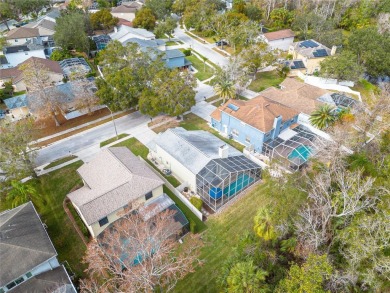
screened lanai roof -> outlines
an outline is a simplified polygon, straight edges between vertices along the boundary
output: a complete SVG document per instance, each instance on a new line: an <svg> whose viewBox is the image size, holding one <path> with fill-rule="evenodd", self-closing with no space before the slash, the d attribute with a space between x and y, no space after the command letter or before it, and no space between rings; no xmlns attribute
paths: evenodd
<svg viewBox="0 0 390 293"><path fill-rule="evenodd" d="M106 48L107 45L111 40L110 36L106 35L98 35L93 37L93 41L94 41L96 45L98 50L102 50L102 49Z"/></svg>
<svg viewBox="0 0 390 293"><path fill-rule="evenodd" d="M72 74L73 73L87 73L91 71L91 68L84 58L69 58L63 60L59 62L62 69L65 75L68 76Z"/></svg>
<svg viewBox="0 0 390 293"><path fill-rule="evenodd" d="M332 93L330 96L326 95L322 96L318 99L319 101L327 103L332 105L337 106L348 108L351 108L357 105L358 101L352 98L340 93Z"/></svg>

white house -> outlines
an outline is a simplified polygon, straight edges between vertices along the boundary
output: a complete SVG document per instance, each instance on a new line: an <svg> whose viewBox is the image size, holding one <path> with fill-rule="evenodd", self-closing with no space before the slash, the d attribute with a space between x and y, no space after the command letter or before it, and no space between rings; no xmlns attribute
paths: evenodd
<svg viewBox="0 0 390 293"><path fill-rule="evenodd" d="M23 45L29 43L34 43L41 44L40 34L39 33L39 29L37 28L20 27L10 30L6 35L6 39L8 43L12 46L19 45Z"/></svg>
<svg viewBox="0 0 390 293"><path fill-rule="evenodd" d="M133 28L128 26L122 25L117 29L116 27L114 33L109 34L112 40L117 40L123 44L124 43L128 40L132 38L135 38L145 40L153 40L155 39L155 35L153 33L141 28Z"/></svg>
<svg viewBox="0 0 390 293"><path fill-rule="evenodd" d="M80 167L77 171L83 180L85 186L68 194L68 197L93 237L97 237L102 232L111 224L124 216L124 212L135 210L151 200L163 194L163 182L148 166L125 147L112 147L102 151L89 162Z"/></svg>
<svg viewBox="0 0 390 293"><path fill-rule="evenodd" d="M1 260L0 281L0 292L9 292L13 293L26 292L62 292L77 293L64 267L59 262L57 258L57 253L31 201L13 209L0 213L0 250Z"/></svg>
<svg viewBox="0 0 390 293"><path fill-rule="evenodd" d="M5 56L8 61L9 65L8 67L15 67L21 63L32 57L36 57L44 59L46 59L46 56L44 50L44 46L36 44L26 44L24 45L12 46L4 48L3 51Z"/></svg>
<svg viewBox="0 0 390 293"><path fill-rule="evenodd" d="M281 30L273 32L264 33L262 36L263 40L273 49L278 49L284 51L288 51L291 44L292 46L294 39L295 35L293 31L290 29L284 29L286 30Z"/></svg>

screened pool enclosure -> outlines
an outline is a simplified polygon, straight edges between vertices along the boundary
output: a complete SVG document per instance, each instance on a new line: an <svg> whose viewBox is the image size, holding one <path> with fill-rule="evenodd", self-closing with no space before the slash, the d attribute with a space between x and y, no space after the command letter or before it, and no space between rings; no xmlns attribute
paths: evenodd
<svg viewBox="0 0 390 293"><path fill-rule="evenodd" d="M243 155L224 158L212 159L196 176L196 183L197 193L212 210L216 211L244 190L260 179L261 175L261 167L244 156Z"/></svg>

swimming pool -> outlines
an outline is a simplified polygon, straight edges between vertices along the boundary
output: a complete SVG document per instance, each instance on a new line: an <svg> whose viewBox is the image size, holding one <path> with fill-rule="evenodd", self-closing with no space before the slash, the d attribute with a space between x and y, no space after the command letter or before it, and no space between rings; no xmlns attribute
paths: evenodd
<svg viewBox="0 0 390 293"><path fill-rule="evenodd" d="M236 181L232 183L228 186L224 188L224 190L223 194L229 197L234 195L240 191L242 189L243 189L249 185L254 181L254 178L251 177L245 174L242 174L238 176Z"/></svg>
<svg viewBox="0 0 390 293"><path fill-rule="evenodd" d="M310 156L312 152L310 151L312 151L310 147L305 145L303 145L296 148L288 155L288 159L290 159L299 158L304 160L307 161L307 160Z"/></svg>

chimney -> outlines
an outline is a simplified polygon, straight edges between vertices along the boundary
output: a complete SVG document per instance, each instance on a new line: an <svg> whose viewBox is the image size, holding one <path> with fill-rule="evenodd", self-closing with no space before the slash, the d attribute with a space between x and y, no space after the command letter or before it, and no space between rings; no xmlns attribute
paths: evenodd
<svg viewBox="0 0 390 293"><path fill-rule="evenodd" d="M332 46L330 55L333 56L335 55L337 48L337 46Z"/></svg>
<svg viewBox="0 0 390 293"><path fill-rule="evenodd" d="M222 158L227 158L229 153L229 149L227 145L225 144L219 147L219 157Z"/></svg>
<svg viewBox="0 0 390 293"><path fill-rule="evenodd" d="M273 129L273 134L272 138L274 139L278 136L280 132L280 128L282 123L282 116L280 115L274 118Z"/></svg>
<svg viewBox="0 0 390 293"><path fill-rule="evenodd" d="M118 31L118 29L115 25L114 27L114 33L117 33Z"/></svg>

